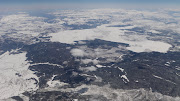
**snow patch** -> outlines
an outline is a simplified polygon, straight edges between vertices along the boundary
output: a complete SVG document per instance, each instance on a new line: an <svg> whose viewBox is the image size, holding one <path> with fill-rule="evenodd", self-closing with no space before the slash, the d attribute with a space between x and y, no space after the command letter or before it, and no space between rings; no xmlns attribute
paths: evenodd
<svg viewBox="0 0 180 101"><path fill-rule="evenodd" d="M129 80L126 75L121 75L122 80L123 78L124 83L128 83L129 81Z"/></svg>
<svg viewBox="0 0 180 101"><path fill-rule="evenodd" d="M138 53L141 52L149 52L153 51L165 53L168 51L171 46L172 45L162 42L157 41L145 40L147 41L137 42L133 42L135 43L131 42L130 47L127 47L127 49Z"/></svg>
<svg viewBox="0 0 180 101"><path fill-rule="evenodd" d="M122 72L124 72L124 69L119 67L117 68Z"/></svg>
<svg viewBox="0 0 180 101"><path fill-rule="evenodd" d="M59 87L61 87L69 84L62 82L61 82L57 80L53 80L56 75L53 75L52 79L49 81L47 83L50 88Z"/></svg>
<svg viewBox="0 0 180 101"><path fill-rule="evenodd" d="M105 67L107 66L97 65L95 66L99 68Z"/></svg>
<svg viewBox="0 0 180 101"><path fill-rule="evenodd" d="M1 55L0 58L0 90L1 96L0 94L0 99L5 99L13 96L17 96L25 92L26 91L36 91L38 89L38 85L35 83L38 83L39 78L35 75L34 75L32 71L28 70L28 68L30 65L26 59L26 54L25 52L17 54L10 54L14 51L10 52L7 52Z"/></svg>
<svg viewBox="0 0 180 101"><path fill-rule="evenodd" d="M175 85L178 85L176 83L171 81L158 76L157 75L153 75L154 77L159 79L164 80L167 82L171 83Z"/></svg>

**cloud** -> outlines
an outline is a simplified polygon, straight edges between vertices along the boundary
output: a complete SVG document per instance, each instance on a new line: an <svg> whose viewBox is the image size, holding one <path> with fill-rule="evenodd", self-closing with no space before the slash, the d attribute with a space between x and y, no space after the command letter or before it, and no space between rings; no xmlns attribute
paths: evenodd
<svg viewBox="0 0 180 101"><path fill-rule="evenodd" d="M120 61L124 58L121 57L124 55L124 51L128 51L123 47L117 47L107 46L103 46L104 48L101 47L101 46L97 48L93 49L95 48L91 48L86 46L80 46L75 49L72 49L71 52L72 55L76 57L83 57L83 59L80 59L80 60L82 64L86 64L93 63L93 65L95 65L101 63L107 63L111 62Z"/></svg>
<svg viewBox="0 0 180 101"><path fill-rule="evenodd" d="M83 71L88 72L96 71L98 69L96 67L92 66L88 67L80 67L79 69Z"/></svg>
<svg viewBox="0 0 180 101"><path fill-rule="evenodd" d="M72 49L71 52L72 55L76 57L84 57L86 55L84 51L80 49Z"/></svg>
<svg viewBox="0 0 180 101"><path fill-rule="evenodd" d="M99 61L95 59L83 59L80 61L84 64L86 64L93 63L95 65L99 63Z"/></svg>

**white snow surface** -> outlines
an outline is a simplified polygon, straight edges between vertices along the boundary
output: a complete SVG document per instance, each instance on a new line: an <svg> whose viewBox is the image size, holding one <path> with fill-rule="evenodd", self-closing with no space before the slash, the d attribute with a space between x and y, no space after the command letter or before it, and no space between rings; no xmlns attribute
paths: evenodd
<svg viewBox="0 0 180 101"><path fill-rule="evenodd" d="M167 37L166 35L164 36L161 35L163 30L170 31L172 32L168 34L175 33L180 33L180 21L179 17L175 17L167 13L174 10L163 10L165 9L154 11L141 11L137 10L115 9L88 9L84 10L63 10L50 13L55 16L54 23L48 23L43 20L47 19L44 17L40 17L32 16L27 13L21 13L5 16L0 19L0 38L2 35L6 35L6 37L13 38L19 41L22 41L26 43L34 43L29 41L34 37L38 37L42 33L47 33L52 36L51 41L66 43L72 44L76 42L73 41L88 40L100 39L114 42L126 43L131 46L126 49L136 52L149 52L153 51L166 53L172 46L164 41ZM94 21L98 21L100 20L105 21L109 21L109 24L103 24L92 29L82 29L72 30L63 25L65 22L69 25L86 25L92 25L87 22ZM128 31L128 29L136 28L136 27L145 29L144 35L139 35L139 32L133 31ZM154 41L146 37L154 37L157 36L161 36L160 41ZM153 36L150 36L146 33L151 32L156 35ZM113 27L113 25L126 25L121 27ZM62 14L66 18L61 19ZM123 21L128 19L131 21ZM126 33L132 33L130 34L124 34ZM171 23L176 22L178 23Z"/></svg>
<svg viewBox="0 0 180 101"><path fill-rule="evenodd" d="M119 67L117 68L122 72L124 72L124 69Z"/></svg>
<svg viewBox="0 0 180 101"><path fill-rule="evenodd" d="M177 85L175 82L168 80L159 76L155 75L153 75L154 77L165 81L171 83L175 85Z"/></svg>
<svg viewBox="0 0 180 101"><path fill-rule="evenodd" d="M126 75L122 75L121 77L125 83L129 82L129 80Z"/></svg>
<svg viewBox="0 0 180 101"><path fill-rule="evenodd" d="M143 100L157 101L161 100L162 101L179 101L180 99L179 97L172 97L160 94L160 93L149 91L146 90L141 88L142 89L134 89L130 90L116 89L110 88L110 86L109 85L101 86L102 87L95 85L82 85L80 86L79 86L75 88L60 89L62 90L60 91L69 92L75 92L80 90L84 88L88 88L88 91L81 94L82 95L89 95L98 96L102 96L106 98L110 101L145 101Z"/></svg>
<svg viewBox="0 0 180 101"><path fill-rule="evenodd" d="M61 87L65 85L69 85L67 83L61 82L57 80L53 80L56 75L53 75L52 79L47 82L47 83L50 88ZM47 88L46 87L46 89L47 89Z"/></svg>
<svg viewBox="0 0 180 101"><path fill-rule="evenodd" d="M98 64L98 65L95 66L99 68L105 67L107 66L103 66Z"/></svg>
<svg viewBox="0 0 180 101"><path fill-rule="evenodd" d="M143 10L145 11L138 10L116 9L87 9L83 10L62 10L49 13L57 17L51 20L55 21L51 24L44 21L48 18L42 17L32 16L27 13L20 13L4 16L0 20L0 37L4 35L9 38L13 38L19 41L26 43L32 44L37 41L29 40L42 34L39 33L47 33L52 36L51 41L56 42L68 43L72 44L76 42L73 41L100 39L115 42L126 43L131 46L126 49L136 52L148 52L152 51L161 52L166 53L173 43L168 44L169 41L164 40L167 39L167 35L162 36L163 31L171 31L167 34L176 33L180 34L180 21L179 17L175 17L172 15L180 15L177 13L172 14L167 13L174 10L168 10L164 9L153 11ZM91 29L80 29L74 30L62 24L66 23L69 25L91 25L90 21L100 21L101 25L95 28ZM139 35L139 32L133 31L128 31L128 29L136 28L136 27L145 29L144 35ZM149 40L154 37L159 36L161 41L157 41ZM126 25L121 27L113 27L113 25ZM154 36L150 36L146 33L150 32L154 34ZM108 21L110 24L104 24L103 21ZM123 21L128 19L131 21ZM62 16L66 17L62 19ZM172 23L176 21L178 23ZM126 33L132 33L130 34L124 34ZM138 37L134 37L135 34ZM151 37L148 40L147 37ZM169 37L172 38L174 37Z"/></svg>
<svg viewBox="0 0 180 101"><path fill-rule="evenodd" d="M163 31L172 31L168 34L175 33L180 33L180 21L178 17L175 17L167 13L172 11L174 10L168 10L164 9L153 11L144 10L144 11L135 10L119 9L92 9L88 10L69 10L58 12L51 13L59 18L63 15L64 15L68 18L62 19L70 25L72 24L77 25L82 25L86 24L89 25L88 21L92 21L92 19L96 21L100 19L105 21L109 21L109 23L107 24L103 24L92 29L84 29L68 30L60 31L56 33L51 33L48 35L52 36L51 41L55 42L59 42L72 44L76 43L73 41L87 40L91 40L98 39L115 42L126 43L130 45L131 46L126 49L136 52L149 52L154 51L159 52L166 53L172 45L170 45L174 43L170 43L164 39L168 39L166 35L162 36ZM134 28L143 28L141 29L145 31L144 32L140 34L140 32L133 30L129 31L129 29L133 29ZM151 39L159 37L159 41L154 41ZM114 27L114 25L123 25L120 27ZM150 35L147 33L151 33L155 35ZM123 21L126 20L129 19L129 21ZM178 22L176 23L171 23L173 22ZM159 19L157 20L154 19Z"/></svg>
<svg viewBox="0 0 180 101"><path fill-rule="evenodd" d="M38 77L35 75L34 75L32 71L28 70L28 68L30 65L26 59L26 54L25 52L17 54L11 54L11 52L6 52L0 56L0 90L0 99L6 99L13 96L17 96L21 94L26 91L34 91L38 89L38 86L34 83L36 83L36 81L30 78L35 78L38 82ZM20 76L16 75L17 72Z"/></svg>
<svg viewBox="0 0 180 101"><path fill-rule="evenodd" d="M4 34L5 33L15 33L16 35L21 34L22 34L35 37L36 35L37 37L40 33L44 33L48 31L45 29L51 28L56 24L52 24L44 22L44 20L47 18L42 17L30 16L29 14L25 13L21 14L21 13L18 14L16 14L5 16L1 19L0 20L0 25L1 27L0 32L0 36ZM16 32L14 31L15 29L16 31ZM63 23L58 23L61 24Z"/></svg>
<svg viewBox="0 0 180 101"><path fill-rule="evenodd" d="M158 41L156 41L148 40L145 36L139 35L134 36L126 35L123 33L126 31L122 30L121 30L117 27L106 27L109 25L101 25L96 28L92 29L75 30L71 30L61 31L57 33L52 33L48 35L52 36L51 41L56 42L58 42L72 44L76 43L74 41L86 40L90 40L99 39L109 41L122 43L126 43L130 45L130 47L127 47L127 49L135 52L142 52L153 51L165 53L168 51L171 46L170 44L164 42ZM83 53L83 52L77 51L80 53L82 53L78 55L84 54Z"/></svg>

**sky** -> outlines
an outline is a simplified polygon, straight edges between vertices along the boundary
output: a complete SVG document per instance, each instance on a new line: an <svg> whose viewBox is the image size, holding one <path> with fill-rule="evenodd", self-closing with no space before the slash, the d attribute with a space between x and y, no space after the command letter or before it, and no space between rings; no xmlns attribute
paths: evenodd
<svg viewBox="0 0 180 101"><path fill-rule="evenodd" d="M0 3L3 4L13 4L17 3L21 4L32 3L152 3L157 4L155 3L164 4L178 4L176 3L180 4L180 0L0 0Z"/></svg>
<svg viewBox="0 0 180 101"><path fill-rule="evenodd" d="M133 6L137 6L141 5L139 6L145 5L143 6L149 5L147 6L153 7L154 5L158 6L162 6L162 5L166 7L167 6L178 6L176 7L180 6L180 0L0 0L0 6L4 6L5 7L7 6L22 5L20 6L25 5L47 5L51 6L60 4L65 6L65 4L70 4L72 5L77 4L75 5L80 4L78 5L84 4L95 5L93 4L100 5L105 4L107 5L114 4L118 5L117 4Z"/></svg>

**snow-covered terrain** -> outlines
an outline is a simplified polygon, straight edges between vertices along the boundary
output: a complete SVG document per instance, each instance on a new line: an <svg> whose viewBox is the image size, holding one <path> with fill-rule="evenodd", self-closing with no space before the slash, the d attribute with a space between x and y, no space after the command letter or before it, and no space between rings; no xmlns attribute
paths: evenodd
<svg viewBox="0 0 180 101"><path fill-rule="evenodd" d="M17 54L12 54L13 51L9 52L7 52L1 55L0 58L0 93L0 99L5 99L13 96L17 96L22 94L23 93L27 91L36 91L38 88L38 84L37 86L38 81L38 77L37 76L33 74L34 73L27 68L31 65L26 60L26 52L24 52Z"/></svg>
<svg viewBox="0 0 180 101"><path fill-rule="evenodd" d="M82 85L76 88L72 88L64 89L61 89L66 92L78 91L85 88L88 88L88 91L84 93L81 94L84 95L92 95L95 97L93 99L93 97L89 100L93 101L91 100L96 100L95 96L96 97L101 96L103 96L109 100L112 101L147 101L145 100L155 101L159 100L166 101L179 101L180 99L179 97L175 97L175 98L169 96L163 95L159 93L145 90L146 89L135 89L131 90L115 89L111 89L108 85L101 87L94 85Z"/></svg>
<svg viewBox="0 0 180 101"><path fill-rule="evenodd" d="M35 14L28 12L22 12L0 16L0 96L0 100L10 101L16 99L24 99L24 101L30 101L49 100L59 99L64 100L70 99L75 101L86 98L91 101L97 100L104 101L141 101L150 100L154 101L158 100L167 101L180 101L179 84L180 86L180 62L179 58L180 54L180 17L179 19L180 10L174 9L141 10L119 9L78 9L74 10L68 9L66 10L54 10L45 12L45 14Z"/></svg>
<svg viewBox="0 0 180 101"><path fill-rule="evenodd" d="M54 80L53 82L53 80L56 75L53 75L52 79L49 81L47 83L50 88L60 87L65 85L69 85L67 83L61 82L57 80ZM46 89L48 89L47 87Z"/></svg>
<svg viewBox="0 0 180 101"><path fill-rule="evenodd" d="M105 20L111 22L109 23L100 25L94 28L88 29L84 29L68 30L60 31L57 33L51 33L48 35L52 36L51 41L55 42L59 42L71 44L76 43L73 41L88 40L101 39L103 40L115 42L126 43L130 45L127 49L136 52L149 52L153 51L160 52L164 53L167 52L172 45L167 41L168 42L165 41L166 37L167 36L163 36L160 34L166 34L162 32L165 31L172 31L172 33L179 33L179 23L172 23L174 22L178 22L178 18L174 18L172 15L168 15L169 10L164 10L164 12L142 11L133 10L113 9L92 9L94 10L67 11L57 12L53 13L57 18L61 17L63 13L64 14L68 17L62 20L67 22L70 25L82 25L89 24L88 21L102 19L100 20ZM155 38L155 36L161 36L158 41L156 40L149 40ZM153 37L150 33L154 34ZM108 16L110 13L111 17ZM154 20L154 19L158 19L159 20ZM132 34L127 34L127 33L131 33Z"/></svg>
<svg viewBox="0 0 180 101"><path fill-rule="evenodd" d="M48 23L44 21L48 18L42 17L31 16L27 13L21 13L7 16L3 16L0 21L1 31L0 29L1 36L5 35L8 37L14 38L20 41L32 43L34 42L32 38L41 36L42 33L46 33L53 37L50 40L54 42L70 43L71 44L75 42L73 41L87 40L100 39L115 42L127 43L131 46L126 49L136 52L154 51L159 52L163 52L163 53L167 52L174 42L170 44L165 38L168 36L163 36L160 34L164 34L163 31L172 31L169 33L180 33L179 22L179 18L174 16L178 14L176 13L173 15L167 13L174 10L152 11L140 11L136 10L114 9L89 9L87 10L64 10L48 13L56 17L55 19L51 19L54 23ZM158 41L149 39L154 38L154 36L150 36L149 33L153 33L155 35L160 37ZM94 26L92 29L88 28L80 29L84 26ZM70 30L74 26L81 26L74 30ZM138 30L135 28L141 28L144 30ZM144 31L143 36L140 31ZM97 26L93 24L99 23ZM131 32L131 35L127 34L127 33ZM60 17L65 16L65 19ZM104 21L108 21L105 24ZM29 41L25 41L26 38Z"/></svg>
<svg viewBox="0 0 180 101"><path fill-rule="evenodd" d="M103 25L93 29L77 30L61 31L57 33L53 33L49 35L52 36L51 41L55 42L59 42L71 44L75 43L75 41L86 40L91 40L98 39L115 42L126 43L130 45L131 46L126 49L136 52L142 52L151 51L162 52L164 53L168 51L171 46L170 44L158 41L155 41L149 40L140 35L135 37L131 37L130 35L126 35L124 34L125 32L121 30L117 27L113 28L109 27L105 27L109 25Z"/></svg>

